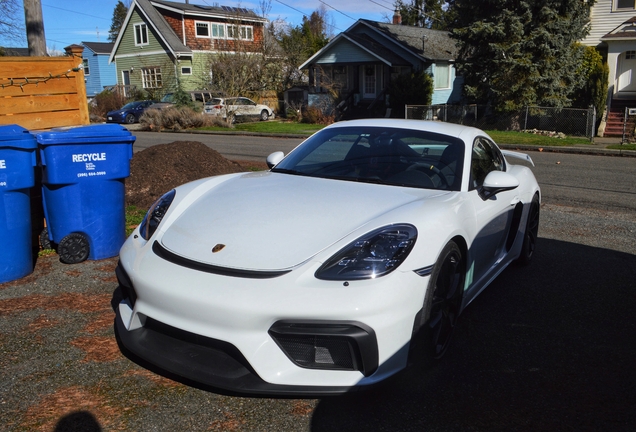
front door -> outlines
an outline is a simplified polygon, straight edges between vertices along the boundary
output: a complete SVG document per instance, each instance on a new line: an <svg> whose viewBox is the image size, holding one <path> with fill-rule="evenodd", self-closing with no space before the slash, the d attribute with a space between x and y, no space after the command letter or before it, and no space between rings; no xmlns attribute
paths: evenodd
<svg viewBox="0 0 636 432"><path fill-rule="evenodd" d="M618 92L632 92L636 91L636 78L634 74L636 70L636 51L626 51L620 55L618 69Z"/></svg>
<svg viewBox="0 0 636 432"><path fill-rule="evenodd" d="M368 65L363 68L363 99L375 99L376 95L376 69L375 65Z"/></svg>
<svg viewBox="0 0 636 432"><path fill-rule="evenodd" d="M124 96L128 98L128 90L130 87L130 74L128 70L123 70L122 73L122 79L124 87Z"/></svg>

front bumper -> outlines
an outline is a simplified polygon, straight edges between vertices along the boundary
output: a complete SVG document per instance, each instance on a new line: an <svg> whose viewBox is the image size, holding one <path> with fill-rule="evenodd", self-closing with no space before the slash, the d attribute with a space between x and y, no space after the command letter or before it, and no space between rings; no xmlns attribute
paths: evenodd
<svg viewBox="0 0 636 432"><path fill-rule="evenodd" d="M344 287L342 282L318 281L313 276L320 263L306 263L300 268L274 278L252 279L197 270L168 261L155 254L151 245L131 236L122 247L117 273L125 298L118 307L115 327L121 344L135 355L164 370L204 385L240 394L305 396L337 394L375 384L405 367L415 318L422 306L427 279L412 272L393 272L390 276L373 280L352 282ZM348 349L352 364L335 358ZM316 343L306 342L313 337Z"/></svg>

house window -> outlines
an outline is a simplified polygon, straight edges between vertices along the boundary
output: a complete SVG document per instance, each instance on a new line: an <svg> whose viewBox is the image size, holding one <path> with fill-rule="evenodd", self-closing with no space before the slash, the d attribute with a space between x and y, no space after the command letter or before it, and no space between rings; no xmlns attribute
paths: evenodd
<svg viewBox="0 0 636 432"><path fill-rule="evenodd" d="M337 88L344 89L348 88L348 81L347 70L346 66L334 66L333 71L333 80L334 84Z"/></svg>
<svg viewBox="0 0 636 432"><path fill-rule="evenodd" d="M142 80L143 88L161 88L162 86L161 67L147 67L142 69Z"/></svg>
<svg viewBox="0 0 636 432"><path fill-rule="evenodd" d="M181 70L181 74L184 75L191 75L192 73L192 68L190 67L182 67Z"/></svg>
<svg viewBox="0 0 636 432"><path fill-rule="evenodd" d="M148 45L148 33L146 24L142 23L140 24L135 24L134 26L135 40L135 45L138 46Z"/></svg>
<svg viewBox="0 0 636 432"><path fill-rule="evenodd" d="M636 9L635 4L635 0L615 0L614 4L614 8L615 10L624 9Z"/></svg>
<svg viewBox="0 0 636 432"><path fill-rule="evenodd" d="M83 65L84 75L86 76L90 75L89 60L87 59L83 59Z"/></svg>
<svg viewBox="0 0 636 432"><path fill-rule="evenodd" d="M434 89L446 89L450 88L450 65L446 64L447 65L441 64L436 64L434 71Z"/></svg>
<svg viewBox="0 0 636 432"><path fill-rule="evenodd" d="M625 55L625 58L628 59L636 59L636 51L627 51Z"/></svg>
<svg viewBox="0 0 636 432"><path fill-rule="evenodd" d="M244 26L228 25L227 28L228 37L234 39L253 40L253 26Z"/></svg>
<svg viewBox="0 0 636 432"><path fill-rule="evenodd" d="M210 38L209 23L203 22L196 22L195 25L196 33L196 37L206 38Z"/></svg>
<svg viewBox="0 0 636 432"><path fill-rule="evenodd" d="M212 38L225 38L225 25L223 24L219 24L213 23L211 24L212 30Z"/></svg>

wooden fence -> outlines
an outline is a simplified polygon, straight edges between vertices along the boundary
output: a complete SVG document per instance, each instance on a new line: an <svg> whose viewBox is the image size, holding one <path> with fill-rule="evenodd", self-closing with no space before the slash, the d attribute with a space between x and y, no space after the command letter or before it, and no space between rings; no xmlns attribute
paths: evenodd
<svg viewBox="0 0 636 432"><path fill-rule="evenodd" d="M0 125L16 124L30 130L42 130L57 127L89 124L89 118L82 62L83 47L75 45L66 48L68 56L64 57L0 57Z"/></svg>

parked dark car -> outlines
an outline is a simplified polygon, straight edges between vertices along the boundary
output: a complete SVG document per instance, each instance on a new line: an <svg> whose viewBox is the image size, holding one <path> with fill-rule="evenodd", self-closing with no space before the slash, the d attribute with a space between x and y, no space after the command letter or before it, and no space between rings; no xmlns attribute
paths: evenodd
<svg viewBox="0 0 636 432"><path fill-rule="evenodd" d="M121 108L107 113L106 117L107 123L123 123L132 124L138 122L140 117L148 107L157 102L152 100L148 100L144 101L137 101L128 103Z"/></svg>

